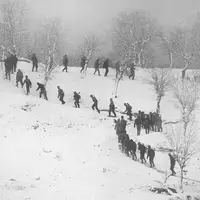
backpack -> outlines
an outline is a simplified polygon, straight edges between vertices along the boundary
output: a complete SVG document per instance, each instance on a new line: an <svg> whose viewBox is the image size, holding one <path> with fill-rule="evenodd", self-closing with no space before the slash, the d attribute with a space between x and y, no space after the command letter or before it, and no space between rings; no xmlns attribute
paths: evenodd
<svg viewBox="0 0 200 200"><path fill-rule="evenodd" d="M127 103L127 107L130 109L132 109L132 106L131 105Z"/></svg>
<svg viewBox="0 0 200 200"><path fill-rule="evenodd" d="M81 98L80 94L77 93L77 97L79 101Z"/></svg>

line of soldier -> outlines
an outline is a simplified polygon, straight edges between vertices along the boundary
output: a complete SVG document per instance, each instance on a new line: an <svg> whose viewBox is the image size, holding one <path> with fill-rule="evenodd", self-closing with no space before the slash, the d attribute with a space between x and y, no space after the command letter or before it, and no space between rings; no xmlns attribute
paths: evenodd
<svg viewBox="0 0 200 200"><path fill-rule="evenodd" d="M154 161L155 155L155 149L151 148L151 147L149 144L147 149L144 144L140 143L140 141L137 145L136 142L129 138L129 136L126 131L127 122L124 118L124 116L121 116L121 119L115 120L114 119L115 125L115 129L117 137L118 135L118 140L119 148L125 155L130 157L134 160L136 161L138 160L137 155L137 149L139 150L140 158L140 159L142 163L146 163L145 155L147 152L147 159L149 159L150 168L151 167L155 167Z"/></svg>
<svg viewBox="0 0 200 200"><path fill-rule="evenodd" d="M98 73L99 76L101 76L100 69L100 67L102 63L100 62L100 58L98 58L95 60L94 67L94 74ZM109 72L109 65L110 60L108 58L103 61L102 69L103 67L105 70L104 76L107 77L107 76ZM66 53L63 57L63 59L62 63L64 67L62 71L64 72L64 71L68 72L68 63L69 63L67 54ZM81 68L80 72L82 73L83 72L88 61L86 57L87 56L83 56L82 55L80 64ZM129 78L133 80L134 80L135 76L135 66L137 66L133 63L129 66L130 68L130 73ZM115 65L116 73L116 78L121 73L120 66L121 68L121 64L119 60Z"/></svg>
<svg viewBox="0 0 200 200"><path fill-rule="evenodd" d="M151 168L155 167L154 159L155 157L155 152L156 150L149 145L147 147L142 143L138 142L138 144L130 138L126 130L127 122L122 115L121 118L122 119L114 120L114 124L115 124L114 128L118 137L118 140L119 148L123 154L124 153L127 156L132 158L134 161L141 160L141 163L146 163L145 154L146 156L146 158L149 159L149 163ZM169 152L171 153L168 153L170 161L170 168L171 174L172 176L176 175L176 172L174 170L174 169L176 162L176 157L174 153L173 152ZM139 150L139 153L140 157L138 160L137 155L137 150Z"/></svg>

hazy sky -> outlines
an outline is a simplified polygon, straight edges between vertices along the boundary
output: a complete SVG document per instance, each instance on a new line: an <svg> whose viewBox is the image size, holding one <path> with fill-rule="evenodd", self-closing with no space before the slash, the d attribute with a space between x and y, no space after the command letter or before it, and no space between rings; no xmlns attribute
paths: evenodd
<svg viewBox="0 0 200 200"><path fill-rule="evenodd" d="M90 32L97 32L101 34L105 33L109 30L112 18L116 16L121 10L142 9L149 10L154 17L161 23L165 25L172 25L189 17L193 15L196 11L200 10L200 0L27 0L32 8L32 16L37 19L50 16L59 16L66 21L66 24L68 24L69 30L71 37L77 38Z"/></svg>

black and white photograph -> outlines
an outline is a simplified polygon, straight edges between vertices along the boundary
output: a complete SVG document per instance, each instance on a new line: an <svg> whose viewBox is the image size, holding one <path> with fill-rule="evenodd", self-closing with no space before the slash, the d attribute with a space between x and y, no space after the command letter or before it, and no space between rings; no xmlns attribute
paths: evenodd
<svg viewBox="0 0 200 200"><path fill-rule="evenodd" d="M200 200L200 0L0 0L0 200L162 200Z"/></svg>

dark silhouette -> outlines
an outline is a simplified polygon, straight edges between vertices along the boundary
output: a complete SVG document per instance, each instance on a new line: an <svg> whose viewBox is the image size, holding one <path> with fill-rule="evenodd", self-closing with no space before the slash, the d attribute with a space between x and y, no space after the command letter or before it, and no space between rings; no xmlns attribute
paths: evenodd
<svg viewBox="0 0 200 200"><path fill-rule="evenodd" d="M32 55L31 61L32 59L33 68L32 66L32 71L33 73L35 68L37 73L38 69L38 60L35 53Z"/></svg>
<svg viewBox="0 0 200 200"><path fill-rule="evenodd" d="M150 167L155 167L154 160L155 156L155 152L151 147L149 144L148 147L147 160L149 158Z"/></svg>
<svg viewBox="0 0 200 200"><path fill-rule="evenodd" d="M111 113L115 114L114 115L115 118L116 116L115 109L115 105L113 100L114 99L110 98L109 111L109 117L111 117Z"/></svg>
<svg viewBox="0 0 200 200"><path fill-rule="evenodd" d="M80 93L74 92L74 104L76 108L80 108L80 100L81 98Z"/></svg>
<svg viewBox="0 0 200 200"><path fill-rule="evenodd" d="M18 83L20 82L22 88L23 86L23 74L21 70L19 68L16 74L16 85L18 88Z"/></svg>
<svg viewBox="0 0 200 200"><path fill-rule="evenodd" d="M26 85L27 96L30 92L30 88L32 87L32 84L30 80L26 74L25 79L23 83L23 87L25 83Z"/></svg>
<svg viewBox="0 0 200 200"><path fill-rule="evenodd" d="M61 86L57 86L58 92L58 99L62 102L60 103L65 104L65 101L63 100L64 98L64 91L59 87Z"/></svg>
<svg viewBox="0 0 200 200"><path fill-rule="evenodd" d="M82 73L85 67L86 61L86 56L83 56L81 59L81 64L80 62L81 68L80 72Z"/></svg>
<svg viewBox="0 0 200 200"><path fill-rule="evenodd" d="M93 95L90 95L91 98L93 102L92 108L93 110L96 109L99 114L100 112L100 111L98 107L98 102L97 98Z"/></svg>
<svg viewBox="0 0 200 200"><path fill-rule="evenodd" d="M96 59L94 67L95 69L94 73L95 75L97 71L98 73L98 75L101 76L100 71L99 67L100 69L100 59L98 59L100 58Z"/></svg>
<svg viewBox="0 0 200 200"><path fill-rule="evenodd" d="M174 157L174 154L173 156L170 152L168 155L169 155L170 161L170 169L172 173L172 175L173 177L176 173L174 170L175 165L176 161Z"/></svg>
<svg viewBox="0 0 200 200"><path fill-rule="evenodd" d="M105 72L104 76L106 77L108 75L109 69L108 70L109 66L109 59L106 59L103 64L103 68L105 68Z"/></svg>
<svg viewBox="0 0 200 200"><path fill-rule="evenodd" d="M62 71L64 72L64 71L68 72L68 68L67 70L68 64L68 59L67 55L68 54L64 55L63 60L63 65L64 67Z"/></svg>
<svg viewBox="0 0 200 200"><path fill-rule="evenodd" d="M131 77L133 81L135 78L135 65L136 67L135 63L132 63L130 67L130 71L129 80Z"/></svg>
<svg viewBox="0 0 200 200"><path fill-rule="evenodd" d="M46 89L44 84L42 84L38 82L37 81L38 88L36 90L37 92L40 88L39 98L40 96L40 99L43 94L45 100L48 100L47 95Z"/></svg>

